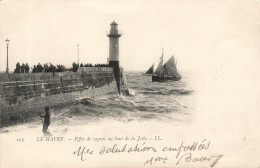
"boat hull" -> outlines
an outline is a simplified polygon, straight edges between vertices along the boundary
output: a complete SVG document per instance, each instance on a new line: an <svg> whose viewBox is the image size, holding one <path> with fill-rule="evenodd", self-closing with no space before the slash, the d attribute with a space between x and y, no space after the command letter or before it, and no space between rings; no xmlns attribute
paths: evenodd
<svg viewBox="0 0 260 168"><path fill-rule="evenodd" d="M170 80L174 81L178 81L182 78L181 77L177 76L172 76L174 77L168 76L157 76L153 75L152 78L152 82L164 82Z"/></svg>

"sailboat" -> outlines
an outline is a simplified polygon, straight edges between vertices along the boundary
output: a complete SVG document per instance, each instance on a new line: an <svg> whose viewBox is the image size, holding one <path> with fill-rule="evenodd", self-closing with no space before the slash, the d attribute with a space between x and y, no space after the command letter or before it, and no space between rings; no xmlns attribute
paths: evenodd
<svg viewBox="0 0 260 168"><path fill-rule="evenodd" d="M177 60L176 62L173 55L164 65L163 62L163 52L161 58L160 56L160 61L154 73L153 71L152 73L153 69L153 64L149 69L144 75L151 75L152 77L152 82L163 82L169 80L178 81L182 78L177 69Z"/></svg>

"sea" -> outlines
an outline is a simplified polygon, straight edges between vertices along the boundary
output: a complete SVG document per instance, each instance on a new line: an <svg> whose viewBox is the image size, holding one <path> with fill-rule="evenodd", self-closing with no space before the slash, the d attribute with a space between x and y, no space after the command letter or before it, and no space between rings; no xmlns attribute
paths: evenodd
<svg viewBox="0 0 260 168"><path fill-rule="evenodd" d="M130 96L114 95L92 99L87 99L74 105L64 108L51 110L51 128L57 132L58 132L61 127L63 131L69 129L74 126L77 127L85 126L92 123L102 124L103 121L112 121L124 123L139 122L148 122L152 121L177 124L187 124L191 123L194 109L193 96L195 94L190 76L190 73L182 73L182 78L180 81L154 82L151 81L151 76L146 76L142 75L142 72L125 72L126 85L129 90ZM0 132L13 132L25 129L27 130L34 129L39 131L42 124L40 117L35 119L28 121L30 122L7 127L1 129Z"/></svg>

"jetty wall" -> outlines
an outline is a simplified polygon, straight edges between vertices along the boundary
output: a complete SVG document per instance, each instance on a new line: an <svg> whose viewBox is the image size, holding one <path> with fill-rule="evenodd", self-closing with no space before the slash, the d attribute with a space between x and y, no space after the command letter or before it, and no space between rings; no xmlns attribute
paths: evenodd
<svg viewBox="0 0 260 168"><path fill-rule="evenodd" d="M0 76L0 97L6 101L11 104L16 103L21 99L29 99L35 97L42 97L71 92L80 91L93 87L97 88L113 82L114 80L113 69L109 67L83 67L79 69L79 72L73 72L67 71L69 72L51 73L24 73L2 74Z"/></svg>
<svg viewBox="0 0 260 168"><path fill-rule="evenodd" d="M48 106L52 108L60 107L75 104L76 102L85 98L93 98L106 95L114 95L118 94L118 91L115 80L112 67L82 67L76 72L46 73L22 73L4 74L0 74L0 127L14 123L23 122L30 118L32 118L39 114L44 112L44 107Z"/></svg>

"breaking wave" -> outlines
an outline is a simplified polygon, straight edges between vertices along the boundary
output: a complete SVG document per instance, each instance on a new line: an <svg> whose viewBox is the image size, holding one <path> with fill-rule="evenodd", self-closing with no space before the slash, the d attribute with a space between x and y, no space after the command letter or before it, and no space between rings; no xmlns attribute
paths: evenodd
<svg viewBox="0 0 260 168"><path fill-rule="evenodd" d="M187 81L172 81L163 83L151 82L151 79L149 77L143 76L139 73L130 73L126 74L127 81L127 85L129 89L130 96L112 96L104 98L94 99L88 99L81 101L81 103L72 108L66 113L67 117L77 120L94 121L94 122L109 118L113 120L128 122L133 120L140 121L153 119L170 121L171 120L176 121L176 116L180 115L185 116L185 115L189 116L190 109L188 97L193 94L193 90L187 89Z"/></svg>

